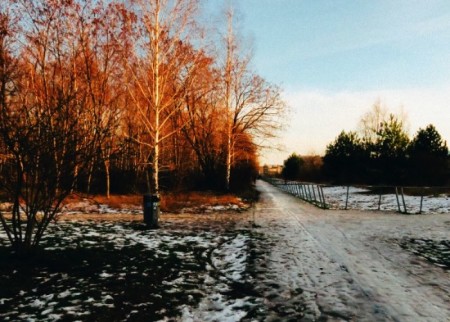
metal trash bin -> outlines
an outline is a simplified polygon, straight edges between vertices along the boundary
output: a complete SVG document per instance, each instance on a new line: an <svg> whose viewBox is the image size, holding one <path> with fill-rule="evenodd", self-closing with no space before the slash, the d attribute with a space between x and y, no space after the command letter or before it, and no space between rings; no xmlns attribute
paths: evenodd
<svg viewBox="0 0 450 322"><path fill-rule="evenodd" d="M159 224L158 223L159 219L160 205L160 199L158 195L150 194L145 194L143 197L144 222L149 228L158 228Z"/></svg>

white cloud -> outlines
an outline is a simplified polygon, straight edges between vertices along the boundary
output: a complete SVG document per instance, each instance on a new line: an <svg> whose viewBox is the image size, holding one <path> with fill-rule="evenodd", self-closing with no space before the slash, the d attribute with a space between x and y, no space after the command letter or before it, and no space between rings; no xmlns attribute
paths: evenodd
<svg viewBox="0 0 450 322"><path fill-rule="evenodd" d="M410 125L410 137L414 135L419 128L424 128L430 123L435 125L442 137L450 143L450 85L437 89L415 88L408 89L373 91L354 91L330 92L318 90L305 90L291 91L285 94L285 100L291 106L293 114L290 118L289 128L284 132L279 140L285 147L285 152L273 151L264 151L261 163L282 163L290 153L310 154L312 153L323 154L327 145L343 130L349 131L356 129L358 121L363 114L368 111L377 99L381 99L382 103L386 105L390 111L398 113L402 107L407 114Z"/></svg>

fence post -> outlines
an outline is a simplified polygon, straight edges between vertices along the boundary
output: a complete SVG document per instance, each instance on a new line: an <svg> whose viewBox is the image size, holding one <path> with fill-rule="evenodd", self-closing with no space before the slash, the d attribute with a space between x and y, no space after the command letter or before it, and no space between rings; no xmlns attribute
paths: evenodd
<svg viewBox="0 0 450 322"><path fill-rule="evenodd" d="M404 189L405 188L401 187L402 202L403 202L404 212L405 214L409 213L407 211L407 209L404 196Z"/></svg>
<svg viewBox="0 0 450 322"><path fill-rule="evenodd" d="M320 189L321 188L323 199L324 208L328 208L327 207L325 196L323 191L323 187L321 185Z"/></svg>
<svg viewBox="0 0 450 322"><path fill-rule="evenodd" d="M312 200L312 196L310 186L310 184L307 184L308 192L308 201L311 202Z"/></svg>
<svg viewBox="0 0 450 322"><path fill-rule="evenodd" d="M349 192L349 186L347 186L346 197L345 210L347 210L348 206Z"/></svg>
<svg viewBox="0 0 450 322"><path fill-rule="evenodd" d="M311 184L311 186L313 193L314 203L318 202L317 201L316 195L314 187L314 184Z"/></svg>
<svg viewBox="0 0 450 322"><path fill-rule="evenodd" d="M400 202L399 203L398 191L398 187L395 187L396 200L397 202L398 208L398 212L401 213Z"/></svg>
<svg viewBox="0 0 450 322"><path fill-rule="evenodd" d="M322 200L322 198L320 190L318 183L316 186L317 190L317 192L319 200L318 199L319 207L323 208L322 207L322 203L323 205Z"/></svg>
<svg viewBox="0 0 450 322"><path fill-rule="evenodd" d="M325 209L325 202L322 186L318 185L317 188L319 193L320 201L321 204L323 209Z"/></svg>
<svg viewBox="0 0 450 322"><path fill-rule="evenodd" d="M421 194L420 207L419 214L421 214L422 213L423 199L424 198L423 193Z"/></svg>
<svg viewBox="0 0 450 322"><path fill-rule="evenodd" d="M381 200L382 196L381 189L380 187L379 198L378 205L378 209L380 212L381 206Z"/></svg>

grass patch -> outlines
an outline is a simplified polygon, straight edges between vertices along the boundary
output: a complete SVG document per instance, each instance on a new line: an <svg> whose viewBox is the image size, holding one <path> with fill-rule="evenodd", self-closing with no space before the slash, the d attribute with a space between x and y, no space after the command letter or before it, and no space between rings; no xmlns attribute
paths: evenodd
<svg viewBox="0 0 450 322"><path fill-rule="evenodd" d="M263 303L247 280L254 274L246 270L254 268L253 236L250 230L236 230L232 224L225 226L221 223L207 226L191 227L181 230L177 224L167 222L164 230L145 230L141 224L120 222L63 222L50 227L40 249L30 256L17 256L0 237L0 321L15 321L32 320L45 321L58 319L64 321L82 320L89 321L138 321L175 320L183 314L183 307L196 308L201 300L218 292L230 303L242 297L238 293L244 288L250 303ZM222 277L237 272L244 277L242 284ZM235 258L246 260L245 266L226 261L230 255L241 254ZM205 288L206 279L210 284L211 289ZM221 267L214 268L213 261ZM220 289L214 287L221 284Z"/></svg>
<svg viewBox="0 0 450 322"><path fill-rule="evenodd" d="M104 195L93 195L91 196L87 195L73 194L64 199L64 205L68 205L80 203L88 201L93 204L97 204L98 205L103 204L115 209L125 209L131 206L141 206L143 201L143 195L112 195L108 198Z"/></svg>
<svg viewBox="0 0 450 322"><path fill-rule="evenodd" d="M19 257L7 248L0 248L0 298L3 302L0 309L2 320L22 320L31 319L46 320L50 314L63 315L66 320L77 319L103 321L132 320L139 321L151 319L159 320L165 317L174 317L180 314L178 307L184 304L195 305L201 295L196 286L203 283L203 275L194 273L205 271L206 261L198 256L198 245L190 244L171 244L169 248L162 242L156 251L138 243L125 245L119 250L114 244L97 237L88 239L88 243L97 243L97 247L82 247L82 241L75 241L74 248L67 248L57 244L53 238L46 239L51 250L40 249L34 256L27 258ZM51 245L56 245L62 248L51 249Z"/></svg>
<svg viewBox="0 0 450 322"><path fill-rule="evenodd" d="M423 239L409 238L410 239L405 239L400 242L400 246L404 249L409 251L414 254L420 257L424 258L430 262L446 270L450 270L450 240L439 240L441 241L427 239Z"/></svg>

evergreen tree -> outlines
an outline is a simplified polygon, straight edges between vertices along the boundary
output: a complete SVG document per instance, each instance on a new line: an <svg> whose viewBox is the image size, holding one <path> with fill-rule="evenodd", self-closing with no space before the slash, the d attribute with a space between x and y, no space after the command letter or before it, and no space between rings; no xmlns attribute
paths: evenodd
<svg viewBox="0 0 450 322"><path fill-rule="evenodd" d="M342 131L332 144L327 145L326 153L324 157L324 171L326 176L332 180L341 183L347 183L360 181L364 176L364 162L367 158L367 153L361 140L355 132L348 132Z"/></svg>
<svg viewBox="0 0 450 322"><path fill-rule="evenodd" d="M377 135L377 139L371 151L372 161L375 171L375 182L380 183L396 184L405 182L406 172L406 152L409 142L408 136L404 129L404 124L399 118L392 114L391 114L388 121L383 122Z"/></svg>
<svg viewBox="0 0 450 322"><path fill-rule="evenodd" d="M409 175L411 183L422 185L437 185L446 183L448 174L448 150L447 143L443 140L441 136L434 126L430 124L424 129L419 129L419 130L411 142L408 147L409 163Z"/></svg>
<svg viewBox="0 0 450 322"><path fill-rule="evenodd" d="M300 156L294 153L293 152L284 162L284 166L282 170L282 177L286 180L295 180L299 178L301 172L301 168L304 162Z"/></svg>

